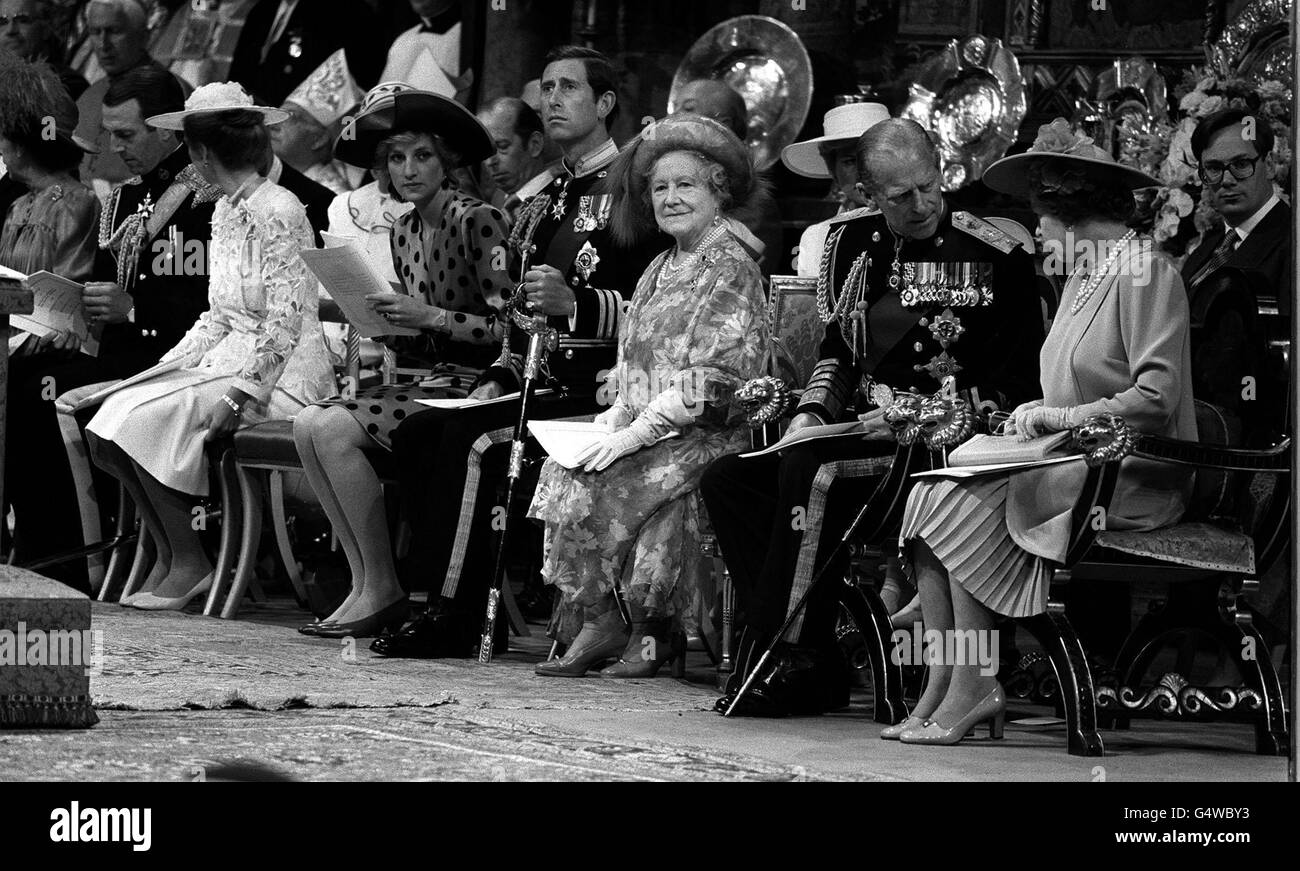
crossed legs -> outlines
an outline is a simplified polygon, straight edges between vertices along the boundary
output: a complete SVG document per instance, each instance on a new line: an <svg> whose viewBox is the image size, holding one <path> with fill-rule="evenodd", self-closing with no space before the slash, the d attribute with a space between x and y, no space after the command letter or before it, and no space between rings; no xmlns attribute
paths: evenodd
<svg viewBox="0 0 1300 871"><path fill-rule="evenodd" d="M214 570L194 525L193 497L162 484L114 443L87 432L89 448L95 462L118 479L136 504L143 524L156 546L156 560L140 591L164 598L181 597L190 592Z"/></svg>
<svg viewBox="0 0 1300 871"><path fill-rule="evenodd" d="M406 597L397 580L381 483L364 452L371 440L361 426L344 408L337 406L309 406L298 413L294 423L294 440L307 478L320 500L345 552L352 577L352 591L327 620L346 623L364 619Z"/></svg>

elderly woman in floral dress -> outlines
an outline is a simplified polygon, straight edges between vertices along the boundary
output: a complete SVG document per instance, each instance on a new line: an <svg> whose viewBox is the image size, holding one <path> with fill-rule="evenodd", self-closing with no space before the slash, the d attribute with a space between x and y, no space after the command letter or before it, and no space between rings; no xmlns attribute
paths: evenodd
<svg viewBox="0 0 1300 871"><path fill-rule="evenodd" d="M618 398L598 419L610 433L583 456L584 468L569 471L548 460L529 514L545 523L544 579L562 590L565 608L582 610L583 625L563 658L536 667L543 676L581 676L600 661L621 655L620 661L600 672L605 677L650 677L669 656L668 631L681 592L699 556L699 518L695 491L702 471L717 457L744 449L749 444L731 399L736 388L766 370L769 335L760 269L731 234L729 220L753 209L761 192L744 145L730 131L711 119L685 115L669 117L648 128L610 169L615 189L615 226L629 237L652 221L677 243L654 260L642 277L620 328L618 360L611 379ZM627 624L614 596L626 599Z"/></svg>

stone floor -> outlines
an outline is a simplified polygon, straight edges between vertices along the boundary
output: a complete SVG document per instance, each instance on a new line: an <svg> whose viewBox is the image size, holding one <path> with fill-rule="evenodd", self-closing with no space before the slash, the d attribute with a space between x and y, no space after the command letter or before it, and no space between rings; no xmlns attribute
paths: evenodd
<svg viewBox="0 0 1300 871"><path fill-rule="evenodd" d="M1249 726L1137 722L1129 731L1105 733L1108 756L1098 759L1067 756L1060 725L1017 725L1013 720L1051 715L1045 707L1013 706L1005 740L971 739L954 748L921 748L877 740L881 726L870 721L868 691L858 692L851 710L828 716L771 721L725 720L713 712L712 668L702 653L692 655L685 681L664 676L648 681L561 680L536 677L531 668L545 653L541 637L512 639L512 651L488 666L462 661L393 661L374 658L364 647L302 637L290 629L303 615L283 605L249 607L238 621L221 621L196 614L150 614L96 603L92 625L104 633L104 662L91 684L102 722L92 730L0 732L0 779L188 780L226 776L332 780L924 780L1285 780L1286 759L1255 756ZM221 769L234 763L246 768L233 776Z"/></svg>

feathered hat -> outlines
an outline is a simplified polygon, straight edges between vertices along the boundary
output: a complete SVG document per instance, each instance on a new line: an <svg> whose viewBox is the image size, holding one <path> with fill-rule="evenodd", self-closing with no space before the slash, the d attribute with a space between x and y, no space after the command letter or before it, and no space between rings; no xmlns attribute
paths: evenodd
<svg viewBox="0 0 1300 871"><path fill-rule="evenodd" d="M615 237L627 245L653 235L656 229L653 213L645 196L651 170L661 157L674 151L690 151L699 153L721 165L726 172L732 204L725 215L747 225L755 220L768 193L756 171L749 150L734 133L721 123L708 117L687 113L678 113L645 126L640 135L624 148L609 170L609 189L614 197L611 226Z"/></svg>
<svg viewBox="0 0 1300 871"><path fill-rule="evenodd" d="M77 105L50 66L43 63L32 63L16 58L8 58L0 63L0 130L31 137L43 138L49 136L69 142L88 153L98 153L98 148L75 133L79 119Z"/></svg>

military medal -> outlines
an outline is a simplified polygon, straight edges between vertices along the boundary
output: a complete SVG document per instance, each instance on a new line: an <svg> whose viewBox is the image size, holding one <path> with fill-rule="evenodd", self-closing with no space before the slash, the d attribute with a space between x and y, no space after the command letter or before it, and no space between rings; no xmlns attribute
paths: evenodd
<svg viewBox="0 0 1300 871"><path fill-rule="evenodd" d="M573 223L575 233L589 232L604 229L608 222L608 218L612 207L612 198L606 195L596 196L588 196L580 197L579 204L579 213Z"/></svg>
<svg viewBox="0 0 1300 871"><path fill-rule="evenodd" d="M574 260L575 269L579 274L584 282L589 282L592 274L597 268L601 259L595 247L588 240L579 251Z"/></svg>
<svg viewBox="0 0 1300 871"><path fill-rule="evenodd" d="M562 220L567 208L567 191L570 179L566 178L562 184L551 211L552 219L558 221Z"/></svg>

